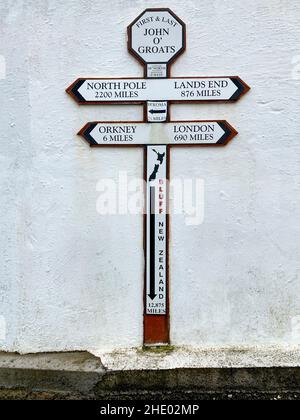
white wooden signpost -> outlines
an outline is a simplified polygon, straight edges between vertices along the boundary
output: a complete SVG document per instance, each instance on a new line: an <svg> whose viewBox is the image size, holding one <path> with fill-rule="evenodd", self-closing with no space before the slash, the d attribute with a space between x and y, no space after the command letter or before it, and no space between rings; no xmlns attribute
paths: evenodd
<svg viewBox="0 0 300 420"><path fill-rule="evenodd" d="M79 78L66 90L76 102L82 105L97 104L144 104L144 121L132 122L124 121L109 122L99 121L89 123L78 133L93 147L142 146L145 152L145 179L147 183L145 227L145 242L144 345L168 344L170 340L169 325L169 275L168 270L169 258L168 230L169 226L168 205L168 188L170 148L176 146L225 146L238 132L224 120L208 121L171 121L169 115L169 105L173 103L192 103L235 102L250 89L238 76L206 77L170 77L170 66L186 48L186 26L170 9L158 9L146 9L128 28L128 51L137 58L144 67L144 78Z"/></svg>

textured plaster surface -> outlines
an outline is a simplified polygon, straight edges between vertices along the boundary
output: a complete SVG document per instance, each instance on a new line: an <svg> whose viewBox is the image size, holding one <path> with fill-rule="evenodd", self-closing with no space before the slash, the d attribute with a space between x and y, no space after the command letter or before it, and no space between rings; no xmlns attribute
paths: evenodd
<svg viewBox="0 0 300 420"><path fill-rule="evenodd" d="M148 349L140 350L133 349L104 353L98 353L102 363L108 371L150 370L163 369L227 368L250 368L259 367L263 368L274 367L299 367L299 348L291 350L276 347L266 348L248 348L233 349L227 348L215 350L215 348L207 349L184 347L170 349Z"/></svg>
<svg viewBox="0 0 300 420"><path fill-rule="evenodd" d="M172 68L172 75L239 75L252 87L251 91L237 104L172 105L172 118L177 119L227 119L240 133L226 148L173 150L171 154L171 177L203 178L205 187L204 222L197 226L186 226L184 216L171 216L170 258L171 292L171 336L173 345L218 349L244 347L296 348L300 341L300 238L299 193L300 175L299 116L300 112L299 31L300 1L175 0L171 2L120 0L38 1L2 0L0 6L0 110L1 148L0 152L1 242L0 287L0 349L5 351L32 352L89 350L95 353L142 346L143 244L142 216L99 216L96 211L97 198L96 183L103 178L118 180L119 171L128 171L128 178L143 177L142 151L137 149L91 149L75 134L86 122L96 120L138 120L142 118L142 108L137 106L118 106L80 107L65 94L64 89L79 76L97 77L142 76L142 68L126 50L126 26L146 7L171 7L187 24L187 50ZM220 357L221 364L227 360Z"/></svg>

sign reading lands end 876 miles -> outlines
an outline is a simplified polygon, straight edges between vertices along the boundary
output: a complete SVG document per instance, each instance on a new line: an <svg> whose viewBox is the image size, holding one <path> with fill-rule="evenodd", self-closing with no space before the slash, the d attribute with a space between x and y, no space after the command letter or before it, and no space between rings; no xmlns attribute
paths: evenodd
<svg viewBox="0 0 300 420"><path fill-rule="evenodd" d="M146 9L128 28L128 46L129 52L145 65L147 63L148 77L167 77L167 65L176 59L185 49L185 36L186 30L185 25L170 9Z"/></svg>

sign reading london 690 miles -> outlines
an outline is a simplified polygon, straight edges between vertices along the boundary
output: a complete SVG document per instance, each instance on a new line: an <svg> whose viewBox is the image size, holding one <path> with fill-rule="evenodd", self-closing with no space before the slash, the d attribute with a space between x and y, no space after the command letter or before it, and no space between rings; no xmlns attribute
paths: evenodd
<svg viewBox="0 0 300 420"><path fill-rule="evenodd" d="M106 122L92 122L87 124L79 133L91 146L103 146L116 145L121 146L136 145L178 145L196 145L200 146L211 145L226 145L238 132L226 121L218 120L220 121L174 121L163 124L151 124L140 122L120 122L116 123Z"/></svg>

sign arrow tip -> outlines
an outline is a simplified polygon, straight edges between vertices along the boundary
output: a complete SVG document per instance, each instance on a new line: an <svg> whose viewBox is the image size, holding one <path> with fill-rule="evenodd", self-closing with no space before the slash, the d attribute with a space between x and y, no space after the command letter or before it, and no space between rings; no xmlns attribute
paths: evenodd
<svg viewBox="0 0 300 420"><path fill-rule="evenodd" d="M96 123L90 122L92 123L88 123L76 134L82 137L92 146L98 145L98 144L94 139L91 134L91 133L96 126L98 124Z"/></svg>
<svg viewBox="0 0 300 420"><path fill-rule="evenodd" d="M245 94L251 89L249 85L248 85L238 76L233 76L235 77L231 77L231 80L237 88L237 89L230 99L232 101L237 101L241 96Z"/></svg>
<svg viewBox="0 0 300 420"><path fill-rule="evenodd" d="M224 132L223 136L221 137L217 143L217 144L225 146L226 145L238 134L238 131L234 128L226 121L222 121L217 122Z"/></svg>
<svg viewBox="0 0 300 420"><path fill-rule="evenodd" d="M85 79L83 79L79 78L66 89L66 93L70 95L75 101L81 104L82 103L86 103L86 101L83 97L79 92L80 87L85 83Z"/></svg>

